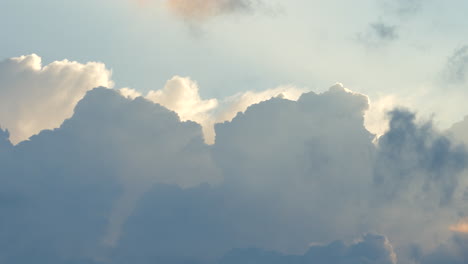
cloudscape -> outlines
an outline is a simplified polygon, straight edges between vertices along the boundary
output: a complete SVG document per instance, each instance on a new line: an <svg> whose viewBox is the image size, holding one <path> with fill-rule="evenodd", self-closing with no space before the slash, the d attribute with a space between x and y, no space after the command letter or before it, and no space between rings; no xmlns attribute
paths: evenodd
<svg viewBox="0 0 468 264"><path fill-rule="evenodd" d="M464 1L396 0L325 1L317 0L98 0L66 1L0 0L0 232L0 264L391 264L468 264L468 103L468 40L465 33L468 23L464 10L468 8Z"/></svg>

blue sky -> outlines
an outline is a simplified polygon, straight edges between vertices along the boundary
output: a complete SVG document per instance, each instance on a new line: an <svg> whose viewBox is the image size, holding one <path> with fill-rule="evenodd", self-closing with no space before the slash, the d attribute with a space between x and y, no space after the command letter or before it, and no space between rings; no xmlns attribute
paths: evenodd
<svg viewBox="0 0 468 264"><path fill-rule="evenodd" d="M341 82L352 89L374 96L380 93L403 93L407 90L429 85L452 53L468 41L462 32L467 23L463 11L466 4L462 1L439 2L434 1L356 1L349 3L338 1L272 1L246 14L242 11L210 18L205 21L187 22L171 14L162 1L153 1L143 6L129 0L107 1L5 1L1 3L2 32L5 37L1 44L1 59L33 53L43 56L45 63L66 58L82 62L91 61L103 62L114 71L113 78L119 87L131 87L138 90L160 89L173 75L189 76L200 83L203 97L224 97L239 91L252 90L262 90L285 84L310 87L315 90L322 90L336 82ZM380 23L394 28L396 37L392 40L380 39L372 29L373 23Z"/></svg>

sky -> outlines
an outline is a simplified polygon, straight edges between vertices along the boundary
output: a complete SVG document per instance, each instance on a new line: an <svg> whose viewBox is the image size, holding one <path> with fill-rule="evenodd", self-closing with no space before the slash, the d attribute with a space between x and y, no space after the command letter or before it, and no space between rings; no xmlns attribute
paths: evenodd
<svg viewBox="0 0 468 264"><path fill-rule="evenodd" d="M309 1L303 0L0 0L0 250L0 263L96 264L145 263L180 264L294 264L317 263L340 264L468 264L468 103L468 47L466 1L406 0Z"/></svg>

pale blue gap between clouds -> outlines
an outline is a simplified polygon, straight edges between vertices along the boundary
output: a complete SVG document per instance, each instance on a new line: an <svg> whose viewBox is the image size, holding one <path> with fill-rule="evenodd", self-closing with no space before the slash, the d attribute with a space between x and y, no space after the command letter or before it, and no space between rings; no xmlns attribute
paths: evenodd
<svg viewBox="0 0 468 264"><path fill-rule="evenodd" d="M441 65L455 49L466 43L466 38L461 34L467 22L460 10L466 3L462 1L453 1L445 4L432 1L421 1L421 9L409 18L402 19L391 10L399 10L398 5L384 5L387 1L361 1L350 3L339 1L277 1L285 9L282 14L271 16L260 11L245 15L239 14L217 17L200 25L204 33L199 37L192 36L185 22L171 15L164 7L141 8L127 0L66 2L49 0L45 1L6 0L1 3L1 31L6 38L1 43L1 57L6 58L33 53L43 55L45 63L64 58L81 61L101 61L114 70L114 77L118 87L131 87L144 92L163 86L165 81L175 75L190 76L200 82L202 96L221 98L239 91L264 89L290 83L319 90L335 82L342 82L374 98L384 93L395 93L408 98L410 93L425 93L414 89L429 90L434 75L441 71ZM369 26L380 21L388 26L396 26L398 38L389 45L373 51L362 46L356 39L356 35L367 31ZM413 9L404 5L400 9L407 10ZM415 105L422 103L412 98Z"/></svg>

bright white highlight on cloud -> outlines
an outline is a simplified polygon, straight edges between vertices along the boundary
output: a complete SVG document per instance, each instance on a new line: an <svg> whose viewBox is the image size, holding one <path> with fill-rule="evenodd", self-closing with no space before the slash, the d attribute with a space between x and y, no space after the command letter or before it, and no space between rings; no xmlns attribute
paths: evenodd
<svg viewBox="0 0 468 264"><path fill-rule="evenodd" d="M14 58L0 62L0 126L9 130L11 135L10 139L14 144L27 139L45 129L52 129L60 126L65 119L71 117L74 108L78 101L82 99L87 91L99 86L112 87L111 71L107 69L103 63L89 62L85 64L66 60L53 62L43 67L40 56L33 54Z"/></svg>
<svg viewBox="0 0 468 264"><path fill-rule="evenodd" d="M388 112L395 108L397 106L396 97L392 96L385 96L375 101L371 101L369 110L365 113L365 126L367 130L374 134L378 136L383 135L389 129L388 118Z"/></svg>
<svg viewBox="0 0 468 264"><path fill-rule="evenodd" d="M45 129L52 129L58 127L66 119L72 115L73 109L86 92L98 86L110 87L114 85L111 79L111 71L102 63L91 62L83 64L66 60L54 62L42 67L40 56L33 54L6 60L0 63L0 91L2 95L0 99L0 126L9 130L11 141L16 144ZM220 100L214 98L206 99L201 98L198 84L188 77L173 76L161 90L153 90L144 95L132 88L119 88L120 95L132 99L142 97L159 104L177 113L182 121L192 121L199 123L202 127L206 143L211 144L215 142L214 124L232 120L239 112L243 112L250 106L277 97L295 101L308 90L291 86L283 86L262 91L248 91L239 93ZM395 106L396 98L388 96L380 99L370 105L370 109L366 112L365 121L366 128L371 132L377 135L383 134L388 128L387 112Z"/></svg>
<svg viewBox="0 0 468 264"><path fill-rule="evenodd" d="M129 88L122 88L118 90L123 97L131 99L134 99L138 97L141 97L142 95L141 93L133 89Z"/></svg>
<svg viewBox="0 0 468 264"><path fill-rule="evenodd" d="M274 97L278 97L296 101L305 90L290 86L286 86L259 92L249 91L240 93L226 98L220 102L216 99L207 99L205 100L200 97L198 84L194 81L187 77L176 76L167 82L164 88L156 91L150 91L145 98L151 101L162 105L178 114L183 122L189 120L202 124L205 140L209 144L213 144L215 139L214 124L232 120L239 112L243 112L250 106L270 99ZM120 93L129 98L135 97L138 93L130 89L121 89Z"/></svg>

